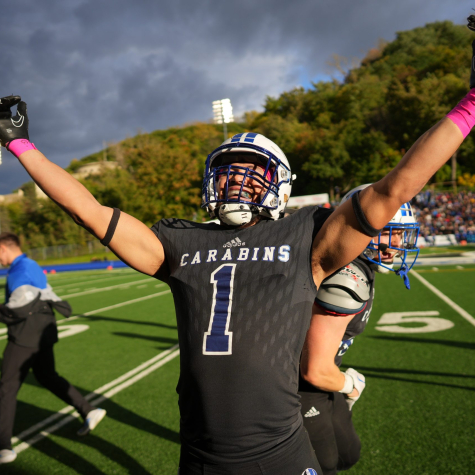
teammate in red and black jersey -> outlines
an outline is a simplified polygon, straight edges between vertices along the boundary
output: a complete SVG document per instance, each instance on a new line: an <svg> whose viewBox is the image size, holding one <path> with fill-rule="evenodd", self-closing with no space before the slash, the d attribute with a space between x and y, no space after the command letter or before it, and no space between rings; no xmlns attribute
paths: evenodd
<svg viewBox="0 0 475 475"><path fill-rule="evenodd" d="M408 272L414 263L419 251L416 247L419 227L415 220L410 204L406 202L376 238L372 240L361 256L322 282L315 300L312 318L302 354L299 387L304 425L308 432L324 475L333 475L352 466L359 460L361 444L352 422L352 408L365 386L365 377L350 367L344 374L339 370L343 356L352 344L355 337L363 332L370 316L374 297L374 272L385 273L394 272L404 278L404 282L409 289ZM340 203L345 202L356 192L369 186L363 185L348 192ZM413 259L407 260L411 254Z"/></svg>

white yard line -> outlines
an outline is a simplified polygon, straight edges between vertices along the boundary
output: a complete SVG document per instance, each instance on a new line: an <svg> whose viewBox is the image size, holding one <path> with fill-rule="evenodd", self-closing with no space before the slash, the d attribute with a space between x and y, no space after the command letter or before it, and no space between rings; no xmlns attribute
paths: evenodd
<svg viewBox="0 0 475 475"><path fill-rule="evenodd" d="M106 307L94 310L74 316L65 319L59 320L56 323L58 324L75 320L82 317L105 311L112 309L117 308L128 305L138 302L161 296L172 292L169 290L164 291L153 294L124 302ZM4 334L7 333L7 328L0 329L0 334ZM3 336L0 336L0 340L3 340L7 338L7 334Z"/></svg>
<svg viewBox="0 0 475 475"><path fill-rule="evenodd" d="M63 289L67 287L72 287L76 286L83 284L89 284L93 282L101 282L111 280L116 280L122 278L129 277L125 275L114 275L116 276L112 276L104 278L103 277L96 279L91 279L82 281L78 281L68 284L61 285L59 282L55 284L55 291L58 289ZM69 291L73 291L72 289Z"/></svg>
<svg viewBox="0 0 475 475"><path fill-rule="evenodd" d="M413 270L411 270L411 274L412 274L424 285L441 299L445 302L451 307L465 319L475 327L475 318L462 308L453 301L425 279L420 274Z"/></svg>
<svg viewBox="0 0 475 475"><path fill-rule="evenodd" d="M124 283L106 287L99 288L95 288L76 293L65 295L61 295L60 298L64 300L65 299L99 292L111 290L123 287L127 287L148 281L149 282L154 281L150 276L149 278L136 281L132 281Z"/></svg>
<svg viewBox="0 0 475 475"><path fill-rule="evenodd" d="M177 344L169 349L165 351L131 371L86 396L86 399L91 399L95 396L100 396L90 402L96 405L111 397L142 379L180 354ZM17 445L14 449L17 454L30 447L37 442L47 437L52 433L80 416L76 411L74 413L65 417L60 421L48 427L30 439ZM12 444L15 444L32 433L73 410L74 409L70 406L64 408L60 411L28 429L12 439ZM101 394L106 389L119 383L130 377L131 378L111 390Z"/></svg>
<svg viewBox="0 0 475 475"><path fill-rule="evenodd" d="M177 356L179 355L178 345L177 344L121 376L90 393L85 398L89 400L97 396L100 396L92 402L96 403L101 401L124 389ZM62 416L67 414L75 409L71 406L66 406L59 411L12 438L12 444L16 444L22 439L39 430ZM15 452L21 452L32 445L79 416L76 411L73 415L69 415L62 420L38 434L31 439L15 447ZM170 290L160 292L117 304L90 311L67 319L59 320L57 323L67 322L89 315L128 305L153 298L168 294ZM101 394L109 389L125 381L130 378L132 379L105 394ZM7 329L0 329L0 333L6 333ZM7 335L0 338L1 339L6 339ZM147 369L151 364L153 366Z"/></svg>
<svg viewBox="0 0 475 475"><path fill-rule="evenodd" d="M176 349L176 350L169 354L159 361L135 376L126 381L107 392L103 394L98 398L91 401L92 405L96 405L108 398L110 398L124 389L132 385L176 357L180 354L180 350ZM171 347L173 348L178 348L178 344Z"/></svg>
<svg viewBox="0 0 475 475"><path fill-rule="evenodd" d="M114 276L120 274L128 274L137 273L137 271L130 269L125 268L121 269L105 270L107 269L92 271L70 271L62 272L55 274L48 274L48 281L53 281L57 285L67 281L77 281L78 278L77 273L81 273L81 280L85 277L87 282L87 277L103 276L106 274L110 276ZM82 280L79 281L83 282Z"/></svg>
<svg viewBox="0 0 475 475"><path fill-rule="evenodd" d="M86 316L101 312L131 304L149 299L167 294L171 292L170 290L163 291L153 294L135 299L131 300L125 302L94 310L84 313L71 317L61 320L56 321L57 324L77 319L83 316Z"/></svg>
<svg viewBox="0 0 475 475"><path fill-rule="evenodd" d="M146 369L149 366L160 360L168 355L173 351L179 347L175 345L169 349L166 350L114 380L104 385L84 397L88 400L90 400L95 397L100 395L109 389ZM75 409L71 406L66 406L56 413L22 432L12 439L12 444L16 444L21 439L23 439L32 433L38 430L64 415Z"/></svg>

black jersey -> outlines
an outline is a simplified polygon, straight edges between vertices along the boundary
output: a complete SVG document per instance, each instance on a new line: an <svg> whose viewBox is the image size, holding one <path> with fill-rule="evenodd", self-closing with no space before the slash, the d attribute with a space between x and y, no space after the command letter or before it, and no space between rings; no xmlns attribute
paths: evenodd
<svg viewBox="0 0 475 475"><path fill-rule="evenodd" d="M217 463L253 460L291 436L302 424L297 393L299 358L309 323L316 290L312 275L310 258L313 239L330 213L326 210L310 206L300 210L284 220L259 222L255 225L244 229L225 229L217 224L196 223L177 219L164 219L152 227L165 249L167 273L159 277L169 283L175 301L181 357L180 380L178 386L182 442L190 452L206 462Z"/></svg>
<svg viewBox="0 0 475 475"><path fill-rule="evenodd" d="M369 286L369 298L354 315L354 316L348 324L336 355L335 356L335 363L338 367L341 365L343 356L353 343L354 338L363 332L368 322L372 308L375 290L374 283L375 272L369 265L367 259L358 257L351 263L360 270L362 275L357 277L363 277ZM299 391L320 391L300 376L299 385ZM331 312L327 308L323 308L326 312L335 314L335 318L341 318L337 315L343 315L343 313ZM318 298L315 303L319 305ZM351 314L349 308L347 314Z"/></svg>
<svg viewBox="0 0 475 475"><path fill-rule="evenodd" d="M369 299L364 307L357 313L354 316L347 326L337 354L335 357L335 365L340 366L342 362L342 357L353 343L353 339L364 331L369 319L373 304L374 294L375 291L374 286L374 278L375 274L374 270L370 268L366 259L359 257L352 262L365 274L368 283L370 286Z"/></svg>

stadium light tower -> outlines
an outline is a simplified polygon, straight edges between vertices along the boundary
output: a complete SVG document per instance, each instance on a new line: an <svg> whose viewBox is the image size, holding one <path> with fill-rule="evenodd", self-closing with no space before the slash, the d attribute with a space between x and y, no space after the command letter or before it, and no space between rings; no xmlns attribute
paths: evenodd
<svg viewBox="0 0 475 475"><path fill-rule="evenodd" d="M223 124L224 141L228 138L227 135L227 123L234 122L233 112L231 103L230 99L226 99L218 100L212 102L214 121L215 124Z"/></svg>

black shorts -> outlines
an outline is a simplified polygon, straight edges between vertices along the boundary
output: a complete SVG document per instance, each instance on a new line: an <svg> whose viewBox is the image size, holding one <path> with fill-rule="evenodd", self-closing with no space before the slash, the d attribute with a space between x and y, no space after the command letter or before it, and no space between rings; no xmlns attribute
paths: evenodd
<svg viewBox="0 0 475 475"><path fill-rule="evenodd" d="M361 444L352 422L352 413L349 409L343 394L336 392L316 391L314 392L300 391L303 420L324 475L334 475L339 470L349 469L359 460Z"/></svg>
<svg viewBox="0 0 475 475"><path fill-rule="evenodd" d="M286 441L282 445L282 450L272 450L272 455L268 456L263 455L262 459L258 461L247 463L231 463L224 465L205 464L192 459L182 447L180 462L179 475L322 475L322 471L310 443L307 432L301 427Z"/></svg>

